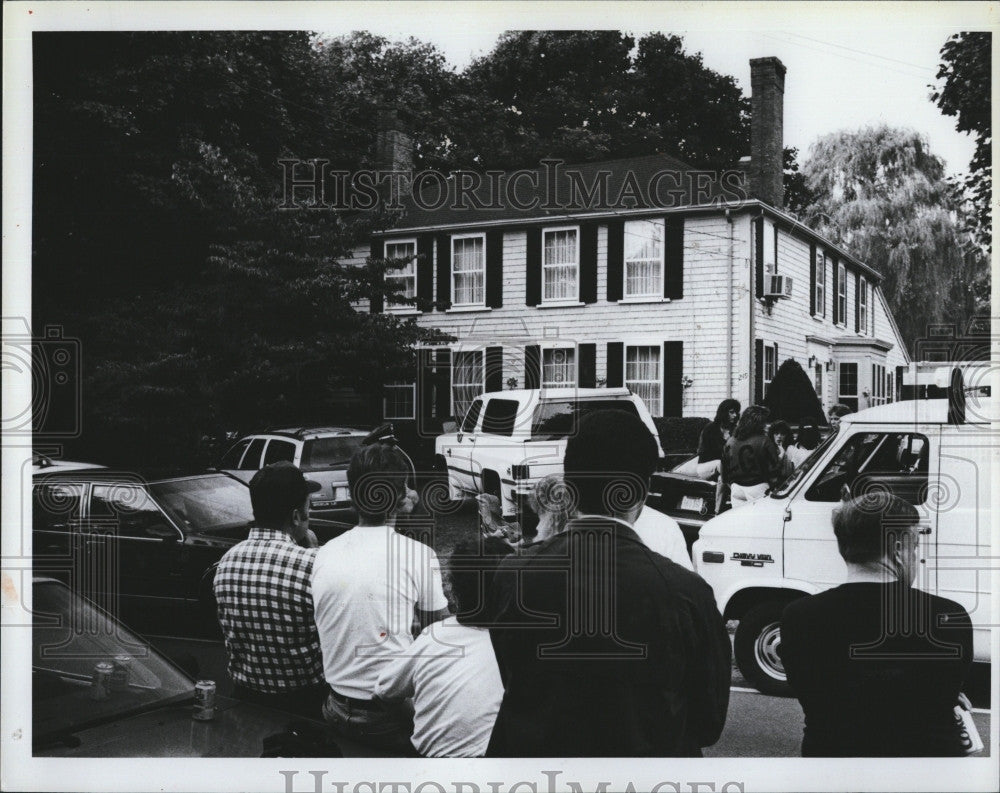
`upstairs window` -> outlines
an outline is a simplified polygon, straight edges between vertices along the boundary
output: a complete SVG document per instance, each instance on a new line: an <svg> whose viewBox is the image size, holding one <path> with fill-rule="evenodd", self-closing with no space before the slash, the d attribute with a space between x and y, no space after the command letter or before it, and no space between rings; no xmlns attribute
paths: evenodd
<svg viewBox="0 0 1000 793"><path fill-rule="evenodd" d="M662 416L662 391L663 379L661 375L661 346L625 346L625 385L644 401L651 415Z"/></svg>
<svg viewBox="0 0 1000 793"><path fill-rule="evenodd" d="M411 299L416 297L417 266L416 261L416 239L390 242L385 245L385 258L389 260L408 260L403 268L390 268L385 271L385 280L387 285L399 289L399 297ZM388 308L409 308L409 305L390 298L387 302Z"/></svg>
<svg viewBox="0 0 1000 793"><path fill-rule="evenodd" d="M837 314L838 324L846 325L847 311L847 285L846 268L844 264L838 262L838 274L837 293L838 309Z"/></svg>
<svg viewBox="0 0 1000 793"><path fill-rule="evenodd" d="M859 294L858 299L859 321L860 332L867 335L869 330L868 321L868 284L866 278L862 277L859 280Z"/></svg>
<svg viewBox="0 0 1000 793"><path fill-rule="evenodd" d="M542 273L542 302L579 301L579 230L575 227L543 230Z"/></svg>
<svg viewBox="0 0 1000 793"><path fill-rule="evenodd" d="M485 306L485 235L464 235L452 237L452 302L454 306Z"/></svg>
<svg viewBox="0 0 1000 793"><path fill-rule="evenodd" d="M825 290L826 280L826 269L827 261L824 253L818 253L816 259L815 299L816 314L820 316L826 316Z"/></svg>
<svg viewBox="0 0 1000 793"><path fill-rule="evenodd" d="M624 298L647 297L663 297L664 259L664 219L627 221L624 225Z"/></svg>

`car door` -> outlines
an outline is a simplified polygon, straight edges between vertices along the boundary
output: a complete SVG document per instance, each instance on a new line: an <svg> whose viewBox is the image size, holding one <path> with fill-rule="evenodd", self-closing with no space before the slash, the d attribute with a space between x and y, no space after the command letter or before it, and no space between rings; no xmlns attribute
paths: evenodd
<svg viewBox="0 0 1000 793"><path fill-rule="evenodd" d="M515 432L520 404L518 400L496 396L489 399L485 404L479 430L475 437L472 453L473 465L471 466L477 491L491 492L499 497L507 497L513 484L511 470L512 464L522 462L524 458L524 433ZM514 506L508 497L508 511Z"/></svg>
<svg viewBox="0 0 1000 793"><path fill-rule="evenodd" d="M184 534L162 511L141 482L97 482L92 485L84 544L95 568L106 576L99 589L112 598L117 597L123 600L150 599L182 600L195 597L196 593L190 592L184 570L190 553L184 542Z"/></svg>
<svg viewBox="0 0 1000 793"><path fill-rule="evenodd" d="M467 491L478 492L478 477L473 466L473 451L483 405L482 398L477 398L472 403L456 435L454 445L444 450L447 464L453 482L460 488Z"/></svg>
<svg viewBox="0 0 1000 793"><path fill-rule="evenodd" d="M53 477L36 477L33 482L32 501L33 566L36 574L45 574L68 582L79 558L74 552L74 538L79 529L82 515L85 484L77 481L62 481Z"/></svg>
<svg viewBox="0 0 1000 793"><path fill-rule="evenodd" d="M833 512L841 502L843 487L847 487L852 497L887 491L915 504L926 522L933 511L927 507L929 478L936 475L937 461L930 444L936 437L931 429L918 432L888 429L853 428L833 452L811 472L786 509L784 529L784 576L823 587L839 586L846 578L846 566L839 553L832 525Z"/></svg>

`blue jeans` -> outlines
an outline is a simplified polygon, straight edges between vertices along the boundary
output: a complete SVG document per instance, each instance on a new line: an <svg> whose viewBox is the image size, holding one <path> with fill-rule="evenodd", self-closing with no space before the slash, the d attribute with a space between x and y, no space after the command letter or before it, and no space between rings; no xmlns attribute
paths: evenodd
<svg viewBox="0 0 1000 793"><path fill-rule="evenodd" d="M330 694L323 705L323 716L326 721L337 734L347 739L392 751L400 756L417 756L410 740L413 730L412 713L400 704L375 702L369 707L359 707L351 702L343 703Z"/></svg>

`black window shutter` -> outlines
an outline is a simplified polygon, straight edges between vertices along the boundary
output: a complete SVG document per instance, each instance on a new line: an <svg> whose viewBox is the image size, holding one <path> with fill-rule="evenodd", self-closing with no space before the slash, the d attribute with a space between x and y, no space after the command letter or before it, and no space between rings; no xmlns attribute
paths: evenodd
<svg viewBox="0 0 1000 793"><path fill-rule="evenodd" d="M419 368L418 377L418 392L417 396L418 402L416 415L420 416L424 420L432 418L433 399L436 374L434 370L434 349L421 349L418 353ZM429 425L422 423L420 427L429 429Z"/></svg>
<svg viewBox="0 0 1000 793"><path fill-rule="evenodd" d="M839 270L837 258L831 258L832 268L832 318L835 325L840 322L839 311L839 305L838 272Z"/></svg>
<svg viewBox="0 0 1000 793"><path fill-rule="evenodd" d="M596 344L590 343L578 345L578 387L583 388L592 388L596 387Z"/></svg>
<svg viewBox="0 0 1000 793"><path fill-rule="evenodd" d="M621 387L624 383L624 344L621 342L609 342L607 345L607 360L606 381L607 387Z"/></svg>
<svg viewBox="0 0 1000 793"><path fill-rule="evenodd" d="M541 380L541 351L539 345L527 345L524 352L525 362L524 387L528 389L535 389L540 388Z"/></svg>
<svg viewBox="0 0 1000 793"><path fill-rule="evenodd" d="M623 296L624 221L620 220L611 220L608 224L607 259L607 282L606 289L608 302L618 302Z"/></svg>
<svg viewBox="0 0 1000 793"><path fill-rule="evenodd" d="M439 234L437 238L437 306L439 310L445 310L451 307L451 239L449 234Z"/></svg>
<svg viewBox="0 0 1000 793"><path fill-rule="evenodd" d="M663 402L663 416L672 416L681 417L683 409L683 341L664 341L664 365Z"/></svg>
<svg viewBox="0 0 1000 793"><path fill-rule="evenodd" d="M533 227L527 230L526 251L526 306L537 306L541 300L541 253L541 228Z"/></svg>
<svg viewBox="0 0 1000 793"><path fill-rule="evenodd" d="M435 354L437 373L437 382L435 412L438 418L444 420L444 418L451 415L451 351L447 349L438 349Z"/></svg>
<svg viewBox="0 0 1000 793"><path fill-rule="evenodd" d="M684 243L684 217L668 216L665 221L665 262L664 285L664 297L674 300L683 299Z"/></svg>
<svg viewBox="0 0 1000 793"><path fill-rule="evenodd" d="M756 339L755 344L754 390L754 404L763 404L763 364L764 354L763 349L764 345L762 339Z"/></svg>
<svg viewBox="0 0 1000 793"><path fill-rule="evenodd" d="M487 231L486 238L486 306L494 308L502 308L503 274L503 231Z"/></svg>
<svg viewBox="0 0 1000 793"><path fill-rule="evenodd" d="M764 221L762 217L755 219L754 224L755 252L754 251L755 265L755 293L757 298L763 297L764 289L764 240L763 236L764 232Z"/></svg>
<svg viewBox="0 0 1000 793"><path fill-rule="evenodd" d="M373 314L378 313L382 313L384 309L384 297L383 293L384 275L381 275L376 278L374 278L370 298L370 305L369 312ZM384 259L385 244L383 240L379 239L371 241L370 260L380 260Z"/></svg>
<svg viewBox="0 0 1000 793"><path fill-rule="evenodd" d="M580 280L579 289L580 301L588 304L597 302L597 224L593 222L586 222L581 224L580 231L580 269L579 274Z"/></svg>
<svg viewBox="0 0 1000 793"><path fill-rule="evenodd" d="M900 399L915 398L915 395L908 395L903 392L903 375L907 368L904 366L897 366L895 370L895 376L894 387L895 391L894 396L894 401L899 401Z"/></svg>
<svg viewBox="0 0 1000 793"><path fill-rule="evenodd" d="M860 324L860 274L856 272L855 275L855 333L860 332L861 329Z"/></svg>
<svg viewBox="0 0 1000 793"><path fill-rule="evenodd" d="M485 351L485 388L486 392L502 391L503 387L503 347L495 347L487 347Z"/></svg>
<svg viewBox="0 0 1000 793"><path fill-rule="evenodd" d="M433 287L433 274L434 270L433 253L433 236L428 234L418 237L417 244L418 261L417 266L417 286L418 308L423 311L432 311L434 298Z"/></svg>
<svg viewBox="0 0 1000 793"><path fill-rule="evenodd" d="M814 243L810 245L810 314L815 316L817 307L816 304L817 266L817 249Z"/></svg>

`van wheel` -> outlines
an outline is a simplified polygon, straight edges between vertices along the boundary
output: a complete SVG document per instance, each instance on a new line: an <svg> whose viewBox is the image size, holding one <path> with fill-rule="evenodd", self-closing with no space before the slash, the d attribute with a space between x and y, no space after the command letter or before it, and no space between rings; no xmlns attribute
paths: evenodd
<svg viewBox="0 0 1000 793"><path fill-rule="evenodd" d="M489 470L485 470L482 479L484 493L493 495L501 499L501 487L499 475L495 471Z"/></svg>
<svg viewBox="0 0 1000 793"><path fill-rule="evenodd" d="M739 620L735 635L734 650L737 664L744 677L762 693L779 696L793 696L779 655L780 639L780 618L787 601L774 600L761 603L748 610Z"/></svg>

